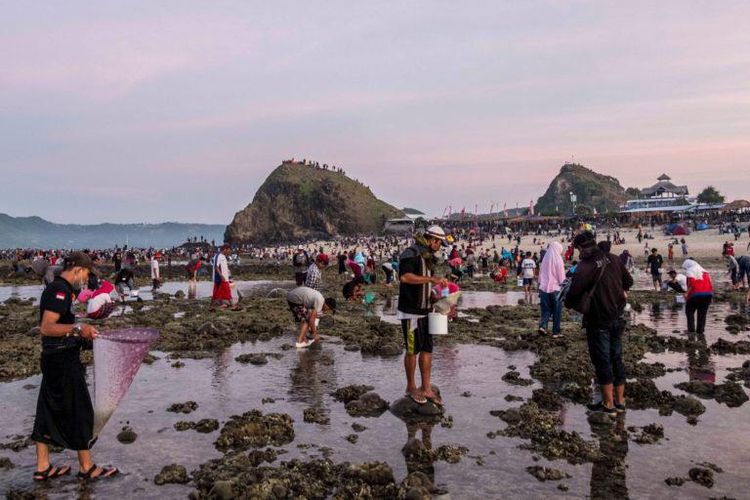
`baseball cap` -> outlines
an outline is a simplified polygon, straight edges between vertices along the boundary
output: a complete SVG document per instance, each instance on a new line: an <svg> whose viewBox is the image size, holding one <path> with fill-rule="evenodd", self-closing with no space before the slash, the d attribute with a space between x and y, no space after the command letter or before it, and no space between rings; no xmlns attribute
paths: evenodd
<svg viewBox="0 0 750 500"><path fill-rule="evenodd" d="M83 252L74 252L65 257L65 268L70 269L74 267L81 267L93 271L94 269L93 261L89 255Z"/></svg>
<svg viewBox="0 0 750 500"><path fill-rule="evenodd" d="M442 241L446 240L446 234L444 230L440 226L436 225L432 225L427 228L425 235L427 235L438 239Z"/></svg>

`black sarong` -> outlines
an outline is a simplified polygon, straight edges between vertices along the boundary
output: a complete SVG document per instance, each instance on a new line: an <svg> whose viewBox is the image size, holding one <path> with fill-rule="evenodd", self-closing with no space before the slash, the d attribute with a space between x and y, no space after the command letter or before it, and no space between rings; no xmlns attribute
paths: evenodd
<svg viewBox="0 0 750 500"><path fill-rule="evenodd" d="M32 438L35 441L74 450L88 450L92 444L94 416L93 406L85 378L85 368L80 360L80 348L78 346L44 350L41 359L42 382L41 383Z"/></svg>

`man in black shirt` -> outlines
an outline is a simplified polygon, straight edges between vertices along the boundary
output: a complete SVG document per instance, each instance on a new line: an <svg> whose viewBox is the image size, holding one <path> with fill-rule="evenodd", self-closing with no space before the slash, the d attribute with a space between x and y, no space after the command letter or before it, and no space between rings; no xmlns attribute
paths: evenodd
<svg viewBox="0 0 750 500"><path fill-rule="evenodd" d="M342 250L338 253L337 257L338 267L338 274L344 274L346 271L346 264L347 256L344 250Z"/></svg>
<svg viewBox="0 0 750 500"><path fill-rule="evenodd" d="M432 338L428 330L427 314L431 311L431 285L447 286L447 279L433 276L435 264L435 254L440 248L445 238L445 232L438 226L430 226L424 234L415 236L415 244L406 249L400 256L399 269L400 284L399 288L398 315L401 322L406 351L404 361L407 382L406 395L419 404L423 404L429 401L441 406L443 402L431 389ZM421 387L417 388L415 380L417 361L419 365L421 377Z"/></svg>
<svg viewBox="0 0 750 500"><path fill-rule="evenodd" d="M115 278L115 285L118 293L122 301L125 301L126 295L125 288L127 287L129 293L132 293L135 288L134 277L134 273L131 266L123 266L117 274Z"/></svg>
<svg viewBox="0 0 750 500"><path fill-rule="evenodd" d="M656 248L653 248L647 260L647 264L651 275L654 287L656 291L660 291L662 287L662 269L663 259Z"/></svg>
<svg viewBox="0 0 750 500"><path fill-rule="evenodd" d="M80 360L81 347L89 344L97 335L96 329L91 325L75 323L75 316L72 309L75 298L87 281L93 266L91 258L83 253L77 252L66 257L62 273L44 289L40 302L40 330L42 337L42 355L41 359L42 379L38 400L32 438L36 442L37 468L33 476L35 481L44 481L68 474L71 468L67 466L53 466L49 461L49 444L77 451L80 467L79 478L84 479L110 477L118 472L115 468L98 467L92 460L89 449L93 443L94 411L85 378L85 369Z"/></svg>

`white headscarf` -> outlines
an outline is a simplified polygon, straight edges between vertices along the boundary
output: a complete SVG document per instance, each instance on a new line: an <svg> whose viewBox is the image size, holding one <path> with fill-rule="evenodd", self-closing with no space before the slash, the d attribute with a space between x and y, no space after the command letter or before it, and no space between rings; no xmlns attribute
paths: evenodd
<svg viewBox="0 0 750 500"><path fill-rule="evenodd" d="M564 264L561 255L563 250L561 244L556 241L551 241L548 247L540 266L539 277L539 289L544 292L551 293L559 290L562 282L565 278Z"/></svg>
<svg viewBox="0 0 750 500"><path fill-rule="evenodd" d="M683 262L682 267L684 270L687 278L692 278L696 280L703 280L703 273L707 272L695 260L688 259Z"/></svg>

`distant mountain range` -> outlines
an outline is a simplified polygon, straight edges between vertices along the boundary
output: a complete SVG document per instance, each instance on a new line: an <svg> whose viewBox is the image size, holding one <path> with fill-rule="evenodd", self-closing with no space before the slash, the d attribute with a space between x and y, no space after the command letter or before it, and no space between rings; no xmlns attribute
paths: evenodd
<svg viewBox="0 0 750 500"><path fill-rule="evenodd" d="M223 242L224 225L197 224L169 222L154 224L112 224L108 223L92 225L59 224L50 222L38 217L13 217L6 214L0 214L0 248L36 248L95 249L106 248L128 244L134 247L147 247L166 248L179 245L186 241L188 237L205 237L207 241L215 240L217 244Z"/></svg>

